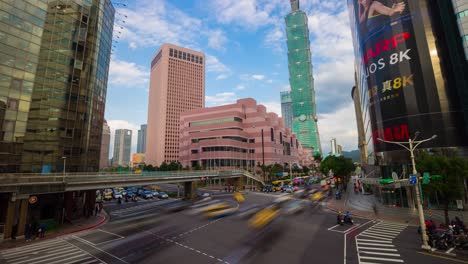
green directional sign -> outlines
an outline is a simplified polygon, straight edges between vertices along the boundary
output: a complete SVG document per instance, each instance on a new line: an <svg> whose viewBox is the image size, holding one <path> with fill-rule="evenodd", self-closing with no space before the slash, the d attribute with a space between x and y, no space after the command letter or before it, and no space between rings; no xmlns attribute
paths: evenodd
<svg viewBox="0 0 468 264"><path fill-rule="evenodd" d="M390 184L394 182L394 180L392 179L380 179L379 182L381 184Z"/></svg>
<svg viewBox="0 0 468 264"><path fill-rule="evenodd" d="M422 184L429 184L430 182L430 174L428 172L424 172L426 173L423 173L423 179Z"/></svg>
<svg viewBox="0 0 468 264"><path fill-rule="evenodd" d="M432 174L431 179L435 180L439 180L443 178L442 177L441 175L433 175Z"/></svg>

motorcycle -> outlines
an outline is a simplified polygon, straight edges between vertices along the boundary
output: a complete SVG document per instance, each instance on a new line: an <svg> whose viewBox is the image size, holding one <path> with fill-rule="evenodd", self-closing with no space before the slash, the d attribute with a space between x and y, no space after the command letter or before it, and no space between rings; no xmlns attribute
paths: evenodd
<svg viewBox="0 0 468 264"><path fill-rule="evenodd" d="M345 216L344 219L344 223L347 223L353 225L354 223L351 216Z"/></svg>
<svg viewBox="0 0 468 264"><path fill-rule="evenodd" d="M337 224L342 225L344 225L344 217L343 216L339 214L337 217Z"/></svg>

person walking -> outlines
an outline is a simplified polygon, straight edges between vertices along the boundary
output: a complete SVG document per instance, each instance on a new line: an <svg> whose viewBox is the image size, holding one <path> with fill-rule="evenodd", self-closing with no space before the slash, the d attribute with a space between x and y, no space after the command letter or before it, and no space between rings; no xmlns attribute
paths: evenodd
<svg viewBox="0 0 468 264"><path fill-rule="evenodd" d="M103 208L103 203L101 202L99 202L99 213L101 213ZM126 202L128 202L128 199L126 195L126 200L127 198Z"/></svg>
<svg viewBox="0 0 468 264"><path fill-rule="evenodd" d="M27 242L30 241L31 241L31 239L32 233L31 235L32 229L32 225L33 224L29 223L27 225L26 223L25 232L25 238Z"/></svg>
<svg viewBox="0 0 468 264"><path fill-rule="evenodd" d="M99 206L97 205L95 205L95 216L97 216L99 210Z"/></svg>

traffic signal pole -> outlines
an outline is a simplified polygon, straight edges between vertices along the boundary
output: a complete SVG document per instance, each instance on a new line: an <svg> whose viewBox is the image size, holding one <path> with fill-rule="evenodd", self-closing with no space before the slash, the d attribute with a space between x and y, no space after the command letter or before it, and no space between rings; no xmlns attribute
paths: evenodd
<svg viewBox="0 0 468 264"><path fill-rule="evenodd" d="M416 164L415 162L414 151L421 143L429 141L436 138L438 136L434 135L430 138L425 139L417 141L415 140L419 133L420 132L416 132L416 135L414 139L410 139L406 142L389 141L378 138L376 139L382 142L394 144L401 146L410 152L411 161L413 169L413 175L416 175L416 182L414 186L415 187L416 199L418 210L419 220L421 228L423 245L420 247L429 251L431 248L428 243L428 237L426 233L425 219L421 201L420 193L419 188L419 180L417 176ZM408 143L408 146L404 145Z"/></svg>

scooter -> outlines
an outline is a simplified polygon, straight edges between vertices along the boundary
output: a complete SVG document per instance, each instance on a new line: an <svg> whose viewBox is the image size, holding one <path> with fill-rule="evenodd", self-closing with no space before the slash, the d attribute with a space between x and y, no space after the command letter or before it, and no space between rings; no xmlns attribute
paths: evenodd
<svg viewBox="0 0 468 264"><path fill-rule="evenodd" d="M344 217L342 215L338 215L337 218L337 224L341 225L342 227L344 224Z"/></svg>
<svg viewBox="0 0 468 264"><path fill-rule="evenodd" d="M344 222L349 224L353 225L354 223L352 219L352 217L346 217L346 216L342 219L344 219Z"/></svg>

